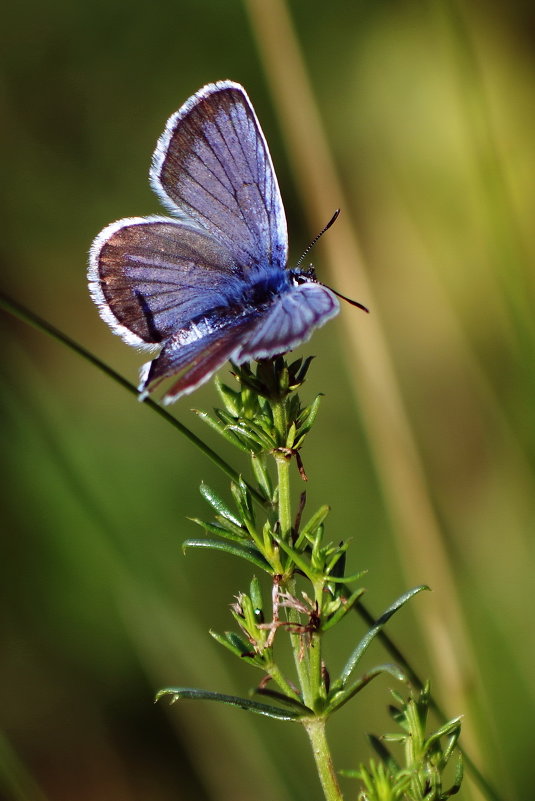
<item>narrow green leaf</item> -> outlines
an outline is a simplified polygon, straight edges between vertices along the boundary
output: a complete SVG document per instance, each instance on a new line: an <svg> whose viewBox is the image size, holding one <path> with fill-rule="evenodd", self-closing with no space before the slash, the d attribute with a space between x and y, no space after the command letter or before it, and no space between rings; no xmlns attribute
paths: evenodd
<svg viewBox="0 0 535 801"><path fill-rule="evenodd" d="M376 677L384 673L388 673L398 680L402 681L406 678L404 673L398 666L391 664L386 664L377 666L366 673L357 680L350 686L343 690L334 693L328 703L327 708L329 714L340 708L359 692Z"/></svg>
<svg viewBox="0 0 535 801"><path fill-rule="evenodd" d="M255 610L263 611L263 598L260 583L257 577L253 576L250 583L250 596L252 604Z"/></svg>
<svg viewBox="0 0 535 801"><path fill-rule="evenodd" d="M226 410L222 409L217 409L216 413L221 423L225 426L233 425L237 422L239 418L233 414L229 414Z"/></svg>
<svg viewBox="0 0 535 801"><path fill-rule="evenodd" d="M303 437L309 432L313 425L319 410L322 396L318 395L310 406L307 407L299 420L298 431L299 436Z"/></svg>
<svg viewBox="0 0 535 801"><path fill-rule="evenodd" d="M267 467L264 462L264 456L260 454L252 454L251 459L252 466L255 477L260 489L265 496L266 500L271 501L273 497L273 485Z"/></svg>
<svg viewBox="0 0 535 801"><path fill-rule="evenodd" d="M422 585L407 592L401 596L384 612L361 640L351 655L342 672L340 678L341 685L345 686L352 672L373 640L379 633L392 616L410 600L414 596L420 592L429 589L426 585Z"/></svg>
<svg viewBox="0 0 535 801"><path fill-rule="evenodd" d="M321 630L324 632L328 630L340 622L343 617L350 611L356 602L365 592L365 588L359 588L340 607L326 622L321 625Z"/></svg>
<svg viewBox="0 0 535 801"><path fill-rule="evenodd" d="M271 573L271 568L269 564L254 546L248 546L228 543L228 542L204 539L199 540L195 539L186 539L182 546L184 552L189 548L206 548L225 552L231 555L245 559L266 572Z"/></svg>
<svg viewBox="0 0 535 801"><path fill-rule="evenodd" d="M312 361L316 357L312 356L307 356L303 363L301 359L298 360L290 365L291 376L294 376L294 384L293 384L296 388L302 384L305 380L308 370Z"/></svg>
<svg viewBox="0 0 535 801"><path fill-rule="evenodd" d="M252 421L248 420L247 421L241 420L230 425L229 428L257 443L261 447L265 450L270 450L274 448L275 444L271 436L265 432L261 426L255 425Z"/></svg>
<svg viewBox="0 0 535 801"><path fill-rule="evenodd" d="M201 527L206 531L212 534L237 542L242 542L249 539L248 534L245 530L232 525L232 527L222 524L211 523L195 518L186 518L188 519ZM238 529L239 533L235 530Z"/></svg>
<svg viewBox="0 0 535 801"><path fill-rule="evenodd" d="M234 632L225 632L223 635L210 629L209 633L216 641L241 659L242 658L251 651L244 639Z"/></svg>
<svg viewBox="0 0 535 801"><path fill-rule="evenodd" d="M232 482L231 487L231 491L242 520L249 530L255 526L255 516L251 501L250 495L242 478L241 477L237 483Z"/></svg>
<svg viewBox="0 0 535 801"><path fill-rule="evenodd" d="M220 515L216 515L216 519L217 523L230 533L234 535L233 539L238 539L242 540L248 538L247 530L244 525L237 525L233 522L225 518Z"/></svg>
<svg viewBox="0 0 535 801"><path fill-rule="evenodd" d="M231 413L235 417L239 416L240 396L240 392L233 390L225 384L222 383L220 379L216 375L214 382L217 391L227 411Z"/></svg>
<svg viewBox="0 0 535 801"><path fill-rule="evenodd" d="M298 395L292 395L287 400L287 417L288 421L296 421L301 413L301 409L300 400Z"/></svg>
<svg viewBox="0 0 535 801"><path fill-rule="evenodd" d="M242 661L252 666L265 671L266 668L265 661L262 656L253 652L251 647L239 635L234 632L226 632L222 635L210 629L210 634L217 642L228 650Z"/></svg>
<svg viewBox="0 0 535 801"><path fill-rule="evenodd" d="M464 772L464 761L462 755L461 755L458 760L455 774L454 783L447 793L445 795L446 798L454 795L458 793L461 788Z"/></svg>
<svg viewBox="0 0 535 801"><path fill-rule="evenodd" d="M220 496L206 484L203 482L200 486L200 493L211 506L224 518L234 523L235 525L240 526L241 522L239 518L229 508Z"/></svg>
<svg viewBox="0 0 535 801"><path fill-rule="evenodd" d="M306 576L312 581L314 576L314 572L312 567L306 560L302 558L300 554L296 552L295 547L286 543L281 539L273 534L273 537L281 549L289 556L291 560L303 573Z"/></svg>
<svg viewBox="0 0 535 801"><path fill-rule="evenodd" d="M443 737L459 736L462 720L462 716L457 716L441 726L439 728L434 734L429 737L428 741L429 743L436 739Z"/></svg>
<svg viewBox="0 0 535 801"><path fill-rule="evenodd" d="M248 452L248 448L244 446L240 440L233 431L229 430L228 426L214 419L207 413L196 409L195 409L193 410L199 419L216 431L230 443L245 452Z"/></svg>
<svg viewBox="0 0 535 801"><path fill-rule="evenodd" d="M297 700L280 692L266 688L260 688L255 691L259 695L266 696L283 704L294 710L302 715L313 716L314 712L304 704Z"/></svg>
<svg viewBox="0 0 535 801"><path fill-rule="evenodd" d="M326 571L334 578L340 578L344 576L346 566L347 552L350 543L347 541L339 544L337 549L333 553L326 566Z"/></svg>
<svg viewBox="0 0 535 801"><path fill-rule="evenodd" d="M255 453L264 450L264 446L262 442L259 442L256 437L251 436L251 432L247 431L243 426L233 424L228 427L228 431L240 444L241 450L245 453Z"/></svg>
<svg viewBox="0 0 535 801"><path fill-rule="evenodd" d="M302 548L303 543L318 527L326 518L330 511L331 507L327 505L323 505L317 510L303 527L301 530L299 537L295 544L295 548Z"/></svg>
<svg viewBox="0 0 535 801"><path fill-rule="evenodd" d="M456 746L460 734L462 717L459 716L446 723L426 739L426 749L430 749L435 743L440 749L440 738L445 737L449 740L445 749L443 749L444 761L445 765L450 758L452 753Z"/></svg>
<svg viewBox="0 0 535 801"><path fill-rule="evenodd" d="M302 716L295 712L280 709L276 707L260 703L240 697L232 696L210 691L206 691L193 688L166 688L159 691L156 696L155 702L166 696L171 696L170 703L172 704L180 700L202 700L215 701L226 705L233 706L252 713L284 721L298 722Z"/></svg>
<svg viewBox="0 0 535 801"><path fill-rule="evenodd" d="M287 436L286 438L285 447L291 449L294 445L297 431L295 423L292 422L288 430Z"/></svg>
<svg viewBox="0 0 535 801"><path fill-rule="evenodd" d="M223 410L217 410L218 416L224 425L224 428L227 433L241 443L242 450L250 452L251 450L256 451L263 447L263 441L257 437L255 430L249 425L249 421L242 418L236 418L229 414Z"/></svg>
<svg viewBox="0 0 535 801"><path fill-rule="evenodd" d="M350 576L339 577L335 577L328 573L328 583L341 584L347 583L351 583L359 580L369 572L365 569L361 571Z"/></svg>

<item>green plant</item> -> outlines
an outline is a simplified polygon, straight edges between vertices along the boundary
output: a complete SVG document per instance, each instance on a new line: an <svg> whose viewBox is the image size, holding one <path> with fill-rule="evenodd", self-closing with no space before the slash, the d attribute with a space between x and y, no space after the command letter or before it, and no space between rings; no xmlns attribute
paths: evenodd
<svg viewBox="0 0 535 801"><path fill-rule="evenodd" d="M302 525L305 497L303 492L293 519L290 498L290 464L295 458L302 478L306 477L299 453L318 411L319 398L303 408L296 393L305 379L311 359L287 365L282 358L259 363L255 374L247 364L234 371L240 387L236 390L216 382L225 409L216 410L214 417L198 411L200 418L251 458L254 482L250 483L221 456L149 396L142 402L202 451L230 478L235 507L232 511L225 501L203 484L201 491L216 513L213 521L197 521L211 537L186 540L184 548L201 547L220 550L246 559L258 569L271 575L271 606L266 607L257 577L251 580L248 593L241 593L231 609L242 633L213 634L214 638L240 658L265 672L256 689L259 695L270 700L270 704L198 689L176 687L161 690L156 697L218 701L279 720L302 723L309 735L327 798L342 798L325 736L326 719L381 672L409 681L426 710L431 709L444 724L426 742L436 748L437 737L449 738L445 751L424 748L419 759L411 759L411 771L428 769L430 754L440 753L445 765L457 747L469 772L486 798L501 801L500 795L457 743L460 726L459 718L448 721L409 661L385 630L385 624L423 585L405 593L378 617L373 616L361 600L363 589L350 590L346 584L358 581L362 574L344 577L345 557L348 543L323 544L324 523L330 508L323 506ZM370 628L353 650L338 678L333 682L320 652L323 634L346 616L348 609L354 609ZM364 784L361 799L394 799L410 785L404 766L398 768L379 738L369 737L382 761L345 775L357 776ZM69 348L98 368L136 397L137 388L60 330L2 292L0 303L8 312ZM281 630L287 632L292 645L299 687L277 671L275 659L268 660L268 649L274 650L275 636ZM380 665L355 680L351 677L365 652L376 637L394 660L394 664ZM299 582L325 589L325 598L315 599L289 582ZM398 722L409 719L399 696L401 711L391 710ZM315 671L309 679L303 668L306 654ZM461 779L460 768L452 786L446 792L456 791ZM274 459L277 479L272 479L268 465ZM273 680L279 691L267 686ZM261 525L257 509L264 517Z"/></svg>
<svg viewBox="0 0 535 801"><path fill-rule="evenodd" d="M291 473L293 461L297 466L294 475L307 479L300 452L316 418L320 403L319 395L308 405L303 404L298 393L306 377L312 359L300 359L289 364L281 357L260 362L254 372L249 365L233 368L238 388L215 382L224 408L216 409L213 415L198 411L201 419L250 458L254 484L249 486L241 476L230 484L233 506L204 484L200 490L215 514L211 520L194 520L207 536L185 540L184 549L205 548L221 551L249 562L256 570L268 575L270 584L269 601L264 597L258 577L254 575L247 592L240 592L230 610L240 632L210 633L218 642L240 659L263 673L255 692L263 701L192 688L172 687L159 691L157 698L213 700L283 721L301 723L309 737L326 800L343 798L325 735L326 720L378 676L385 673L400 681L407 677L401 666L390 663L378 665L356 676L363 655L390 617L425 586L416 587L395 601L370 627L366 635L355 645L338 677L331 676L323 644L324 634L342 621L360 600L365 590L358 584L364 571L348 576L344 574L349 541L324 537L329 507L324 505L305 518L306 493L302 492L296 511L292 508ZM286 635L293 655L294 676L280 666L281 639Z"/></svg>
<svg viewBox="0 0 535 801"><path fill-rule="evenodd" d="M359 794L359 801L444 801L457 793L461 786L463 775L463 759L457 748L462 720L458 717L447 722L430 734L426 734L430 704L429 683L418 692L413 692L406 700L398 692L392 692L396 705L389 706L389 712L402 731L384 735L380 738L370 734L369 739L380 760L371 759L368 766L361 764L358 771L344 771L343 775L359 779L363 786ZM445 787L444 772L457 751L457 762L453 783ZM402 759L398 760L384 742L397 743L403 746Z"/></svg>

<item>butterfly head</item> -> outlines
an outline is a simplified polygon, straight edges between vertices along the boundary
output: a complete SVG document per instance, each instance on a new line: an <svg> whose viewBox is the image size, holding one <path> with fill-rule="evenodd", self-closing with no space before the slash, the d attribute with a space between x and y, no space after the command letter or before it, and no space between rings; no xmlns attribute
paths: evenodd
<svg viewBox="0 0 535 801"><path fill-rule="evenodd" d="M296 267L289 270L288 271L292 285L298 285L306 283L319 283L316 275L314 266L310 263L306 268Z"/></svg>

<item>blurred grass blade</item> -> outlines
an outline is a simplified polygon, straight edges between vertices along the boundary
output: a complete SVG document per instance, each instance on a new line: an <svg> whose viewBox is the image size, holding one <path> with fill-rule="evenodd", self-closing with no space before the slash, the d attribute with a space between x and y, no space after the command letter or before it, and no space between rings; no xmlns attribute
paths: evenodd
<svg viewBox="0 0 535 801"><path fill-rule="evenodd" d="M0 730L0 797L16 801L48 801L46 797L29 773L25 766L16 753L5 735Z"/></svg>
<svg viewBox="0 0 535 801"><path fill-rule="evenodd" d="M0 305L9 313L66 346L91 363L136 397L139 398L138 388L77 342L51 324L4 293L0 291ZM221 457L195 434L162 407L149 397L140 401L162 417L202 452L234 481L239 481L239 474ZM263 505L265 501L259 492L253 487L248 488L257 501Z"/></svg>

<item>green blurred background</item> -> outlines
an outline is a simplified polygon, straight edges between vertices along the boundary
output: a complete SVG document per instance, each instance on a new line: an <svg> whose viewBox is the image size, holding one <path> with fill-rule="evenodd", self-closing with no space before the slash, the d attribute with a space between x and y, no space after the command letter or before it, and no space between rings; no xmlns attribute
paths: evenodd
<svg viewBox="0 0 535 801"><path fill-rule="evenodd" d="M332 244L350 233L360 239L370 287L356 296L372 306L373 322L349 306L301 352L317 354L304 394L326 393L315 432L304 450L310 505L332 504L328 536L354 539L349 569L367 567L368 604L377 612L411 585L434 583L434 595L421 595L391 624L391 631L436 690L450 715L464 713L472 754L506 799L530 799L535 781L533 722L535 718L533 596L535 483L534 244L535 167L533 135L535 73L533 9L526 3L292 1L288 7L345 199L342 218L327 236ZM227 480L193 446L89 363L45 336L2 312L3 537L1 562L0 759L4 798L59 801L120 801L320 799L320 791L303 733L293 727L206 705L153 706L154 690L173 683L245 693L258 679L212 641L207 630L230 627L229 602L249 582L249 571L223 555L181 554L180 542L196 531L186 518L207 515L197 488L202 479L226 494ZM68 3L30 1L5 8L1 33L2 183L4 201L1 247L3 288L134 381L142 358L109 332L89 300L85 278L87 248L102 226L120 217L162 212L146 180L151 151L167 117L203 83L229 77L246 85L269 142L286 206L293 262L341 201L326 190L328 208L317 215L296 162L272 76L286 69L291 101L300 116L299 80L284 36L275 55L262 49L279 24L279 2L264 1L273 31L238 0ZM354 767L369 754L364 732L387 730L388 681L384 679L345 709L329 729L337 767ZM378 325L396 369L394 376L420 463L414 466L380 414L371 433L360 400L378 363L374 330ZM403 506L405 470L424 490L439 539L405 549L399 507ZM188 410L214 406L216 393L209 385L172 408L179 419L236 462ZM352 249L331 274L324 245L313 252L319 275L349 294L354 278ZM356 618L329 642L333 672L364 629ZM439 646L429 633L448 626L459 607L466 650ZM409 497L404 525L409 537L419 527L416 506ZM362 333L359 359L348 345L350 316ZM401 484L392 490L389 465L400 463ZM461 678L461 686L448 679L451 659ZM387 658L378 645L370 658L379 663ZM441 587L444 563L452 579Z"/></svg>

